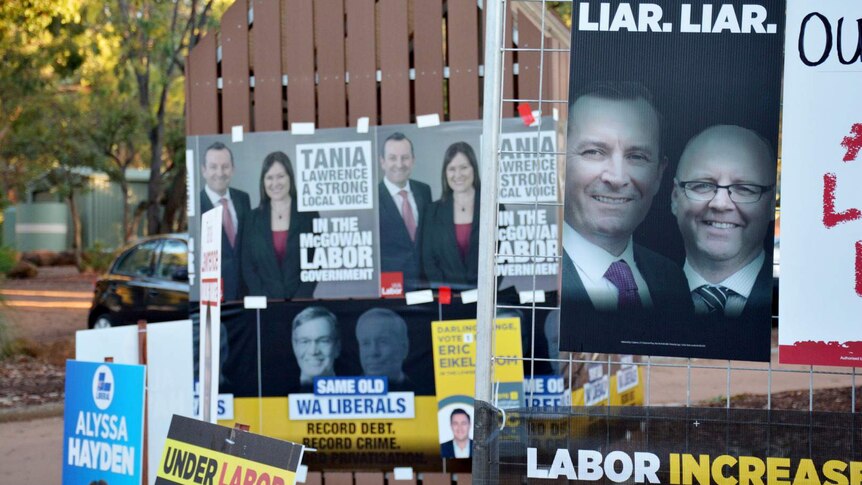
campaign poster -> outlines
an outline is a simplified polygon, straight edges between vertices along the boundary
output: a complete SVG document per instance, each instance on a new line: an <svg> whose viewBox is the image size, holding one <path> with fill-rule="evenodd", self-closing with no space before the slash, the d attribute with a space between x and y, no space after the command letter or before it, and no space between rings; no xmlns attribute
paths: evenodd
<svg viewBox="0 0 862 485"><path fill-rule="evenodd" d="M375 132L379 173L377 180L381 265L381 294L388 297L401 296L404 292L444 286L460 291L476 288L478 275L479 205L481 188L479 162L481 124L475 121L444 123L436 126L419 128L415 125L390 125L377 128Z"/></svg>
<svg viewBox="0 0 862 485"><path fill-rule="evenodd" d="M289 132L247 133L240 142L227 135L190 137L187 143L193 156L188 170L194 171L194 183L189 187L198 187L197 200L200 213L218 205L227 216L222 236L224 301L242 301L243 296L265 296L269 299L298 299L377 298L379 294L378 249L375 196L376 162L373 134L361 134L352 129L326 129L311 135L295 135ZM190 233L195 235L200 217L190 217ZM192 280L191 300L197 299L198 286ZM194 240L194 254L199 254L200 242Z"/></svg>
<svg viewBox="0 0 862 485"><path fill-rule="evenodd" d="M773 237L776 197L776 174L785 1L779 0L730 1L717 4L701 0L688 2L578 2L573 5L570 88L565 171L560 348L567 351L768 361L770 354Z"/></svg>
<svg viewBox="0 0 862 485"><path fill-rule="evenodd" d="M299 443L318 451L306 455L306 462L313 469L407 466L425 470L437 469L440 463L436 429L427 425L435 419L436 407L430 323L438 317L435 304L406 305L400 300L379 299L330 302L270 302L265 310L260 310L260 365L257 361L256 311L244 310L237 312L227 326L229 334L229 354L222 371L228 384L222 388L234 394L234 420L221 423L227 425L233 422L250 424L253 432ZM260 371L262 399L258 399L258 367Z"/></svg>
<svg viewBox="0 0 862 485"><path fill-rule="evenodd" d="M557 124L550 116L538 120L537 126L526 126L520 118L503 120L500 137L499 186L499 205L497 221L497 260L496 269L500 290L514 287L516 291L532 291L555 292L559 289L558 271L560 203L562 199L560 177L563 158L558 155L558 139Z"/></svg>
<svg viewBox="0 0 862 485"><path fill-rule="evenodd" d="M199 396L199 403L196 407L195 414L199 419L215 422L218 414L218 390L220 366L221 318L221 305L224 282L222 278L222 252L221 237L223 225L226 220L222 211L215 209L211 209L202 215L200 236L201 246L200 285L200 320L197 328L198 372L196 388Z"/></svg>
<svg viewBox="0 0 862 485"><path fill-rule="evenodd" d="M859 93L862 82L862 47L859 27L862 17L862 3L851 0L823 2L792 0L788 2L785 69L782 149L781 240L779 359L781 363L859 367L862 363L862 213L862 198L859 189L862 178L862 100Z"/></svg>
<svg viewBox="0 0 862 485"><path fill-rule="evenodd" d="M66 367L63 449L63 484L72 485L103 482L113 484L139 485L142 479L145 367L140 365L84 362L68 360Z"/></svg>
<svg viewBox="0 0 862 485"><path fill-rule="evenodd" d="M470 458L472 454L472 445L476 358L476 320L461 320L437 321L432 323L433 352L437 406L437 417L440 448L442 458ZM519 408L523 402L524 388L524 378L521 347L521 330L519 318L497 318L495 324L494 355L498 357L494 363L493 376L496 405L502 409Z"/></svg>
<svg viewBox="0 0 862 485"><path fill-rule="evenodd" d="M183 417L174 414L163 448L155 481L156 485L178 484L182 485L203 484L251 484L292 485L296 483L297 470L301 464L304 450L302 445Z"/></svg>

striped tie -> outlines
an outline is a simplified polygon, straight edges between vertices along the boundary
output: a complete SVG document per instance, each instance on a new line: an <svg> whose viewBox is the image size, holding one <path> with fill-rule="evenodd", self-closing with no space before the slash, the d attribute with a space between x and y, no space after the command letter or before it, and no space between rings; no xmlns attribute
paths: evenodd
<svg viewBox="0 0 862 485"><path fill-rule="evenodd" d="M694 292L704 303L709 314L719 312L723 313L727 302L728 298L736 293L732 290L723 286L704 285L695 289Z"/></svg>

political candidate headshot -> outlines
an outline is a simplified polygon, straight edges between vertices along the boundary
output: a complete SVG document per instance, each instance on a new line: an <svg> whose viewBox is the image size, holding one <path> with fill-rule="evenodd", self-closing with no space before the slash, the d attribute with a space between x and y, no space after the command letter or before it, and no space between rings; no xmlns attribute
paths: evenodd
<svg viewBox="0 0 862 485"><path fill-rule="evenodd" d="M201 214L219 206L223 212L222 239L222 273L223 279L222 288L223 296L226 301L238 300L248 293L241 272L241 264L242 232L246 218L251 210L249 195L244 191L230 187L235 168L233 154L228 146L220 142L213 142L205 151L201 166L201 174L204 181L204 186L200 193Z"/></svg>
<svg viewBox="0 0 862 485"><path fill-rule="evenodd" d="M680 268L669 259L632 241L634 232L647 216L667 165L661 146L662 118L647 88L636 82L602 82L589 85L571 99L567 140L563 240L563 262L562 309L564 317L560 330L560 350L616 352L615 345L628 337L612 331L596 332L594 325L604 329L610 322L602 314L633 315L675 313L681 302L691 307L684 276ZM631 318L619 318L627 323Z"/></svg>
<svg viewBox="0 0 862 485"><path fill-rule="evenodd" d="M292 326L291 344L300 370L300 385L312 385L314 377L335 375L334 365L341 352L341 344L337 320L334 314L325 308L317 306L309 306L302 311L293 319Z"/></svg>
<svg viewBox="0 0 862 485"><path fill-rule="evenodd" d="M768 258L764 248L775 213L776 156L769 142L756 132L739 126L717 125L705 129L690 140L683 151L677 168L671 200L671 209L676 218L684 243L686 258L684 268L696 313L717 315L733 318L756 313L769 321L771 305L772 281L771 254Z"/></svg>
<svg viewBox="0 0 862 485"><path fill-rule="evenodd" d="M577 277L597 310L612 311L619 309L649 307L656 303L649 275L660 262L672 266L670 261L633 243L632 234L645 218L658 191L667 162L661 151L661 117L648 90L636 82L606 82L588 86L570 105L566 157L566 177L563 245L565 253L576 271L569 274Z"/></svg>
<svg viewBox="0 0 862 485"><path fill-rule="evenodd" d="M455 408L450 415L450 424L453 436L453 439L441 444L441 458L470 458L472 455L472 440L469 436L471 428L471 418L467 411L461 408Z"/></svg>
<svg viewBox="0 0 862 485"><path fill-rule="evenodd" d="M379 163L383 177L378 187L379 209L379 227L381 238L381 272L400 273L402 281L402 291L409 291L423 286L423 276L421 270L421 250L423 217L427 206L431 204L431 188L426 184L410 178L415 162L414 146L411 140L401 132L394 132L387 136L380 146Z"/></svg>
<svg viewBox="0 0 862 485"><path fill-rule="evenodd" d="M365 312L358 318L356 326L356 338L358 343L361 366L365 375L370 376L388 376L389 391L413 390L410 380L403 370L403 364L409 353L409 340L406 321L392 310L381 308L374 308Z"/></svg>

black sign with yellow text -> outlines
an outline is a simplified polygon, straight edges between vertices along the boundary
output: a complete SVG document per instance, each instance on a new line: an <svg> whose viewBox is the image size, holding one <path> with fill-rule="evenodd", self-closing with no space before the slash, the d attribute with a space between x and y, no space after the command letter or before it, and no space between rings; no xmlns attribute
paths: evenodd
<svg viewBox="0 0 862 485"><path fill-rule="evenodd" d="M489 446L499 448L498 462L490 470L499 473L500 483L520 483L528 477L532 483L564 479L593 483L651 483L695 485L780 484L790 485L813 484L862 485L862 420L857 414L715 408L577 407L507 411L505 425Z"/></svg>

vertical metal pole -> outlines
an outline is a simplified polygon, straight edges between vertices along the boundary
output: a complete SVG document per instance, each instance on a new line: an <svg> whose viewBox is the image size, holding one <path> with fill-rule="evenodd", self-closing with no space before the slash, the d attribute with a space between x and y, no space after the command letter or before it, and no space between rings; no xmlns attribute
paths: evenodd
<svg viewBox="0 0 862 485"><path fill-rule="evenodd" d="M770 359L768 366L768 372L767 405L767 409L771 411L771 405L772 383L772 362Z"/></svg>
<svg viewBox="0 0 862 485"><path fill-rule="evenodd" d="M648 408L651 404L651 368L652 370L651 363L651 356L647 356L647 364L646 387L646 400L645 404Z"/></svg>
<svg viewBox="0 0 862 485"><path fill-rule="evenodd" d="M691 358L687 358L687 375L686 398L686 407L691 407Z"/></svg>
<svg viewBox="0 0 862 485"><path fill-rule="evenodd" d="M813 411L813 406L814 380L813 365L811 365L809 369L809 412Z"/></svg>
<svg viewBox="0 0 862 485"><path fill-rule="evenodd" d="M200 401L202 408L202 417L204 422L212 422L211 417L212 388L211 384L212 378L212 326L211 307L208 303L206 307L206 314L203 323L204 330L202 339L204 343L203 364L203 369L199 369L200 387L201 392L200 397Z"/></svg>
<svg viewBox="0 0 862 485"><path fill-rule="evenodd" d="M478 358L476 364L476 386L475 395L477 400L489 402L492 394L491 371L491 361L486 357L492 355L493 324L495 312L496 286L495 267L497 208L498 196L497 170L499 137L501 122L501 93L502 75L501 71L502 51L500 47L502 36L502 0L491 0L485 2L486 14L486 24L483 115L481 153L481 177L483 184L481 193L477 315L477 333L476 350Z"/></svg>
<svg viewBox="0 0 862 485"><path fill-rule="evenodd" d="M486 17L483 111L480 172L483 185L481 192L478 282L476 353L476 383L475 392L477 411L474 422L475 434L480 440L474 445L472 471L476 483L494 483L497 474L493 467L497 454L496 445L488 440L497 421L490 413L492 390L492 360L488 358L493 352L493 326L495 318L496 294L495 264L498 191L497 170L499 138L501 126L503 13L505 5L504 0L485 0L484 5Z"/></svg>
<svg viewBox="0 0 862 485"><path fill-rule="evenodd" d="M256 324L257 346L257 364L258 386L258 397L259 419L259 424L258 433L264 434L263 425L262 387L262 377L261 332L260 307L256 311L256 317L257 319Z"/></svg>
<svg viewBox="0 0 862 485"><path fill-rule="evenodd" d="M612 364L612 359L610 354L608 354L607 359L607 369L608 383L609 389L608 387L607 410L609 416L611 404L610 393L610 384Z"/></svg>
<svg viewBox="0 0 862 485"><path fill-rule="evenodd" d="M728 360L727 369L727 373L726 380L727 378L726 387L726 408L729 409L731 400L731 362L732 361Z"/></svg>

